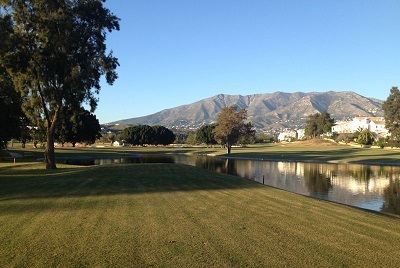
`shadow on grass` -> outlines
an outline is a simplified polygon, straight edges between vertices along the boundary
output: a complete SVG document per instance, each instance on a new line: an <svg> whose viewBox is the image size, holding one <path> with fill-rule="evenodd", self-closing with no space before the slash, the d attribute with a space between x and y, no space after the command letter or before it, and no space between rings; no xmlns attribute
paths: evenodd
<svg viewBox="0 0 400 268"><path fill-rule="evenodd" d="M0 201L11 200L38 198L52 198L86 196L112 195L121 194L137 194L176 191L216 190L261 187L256 182L232 176L222 174L190 166L177 164L127 164L117 165L113 165L95 166L84 168L61 169L50 171L35 169L31 169L17 170L19 174L12 174L11 169L4 172L0 173Z"/></svg>

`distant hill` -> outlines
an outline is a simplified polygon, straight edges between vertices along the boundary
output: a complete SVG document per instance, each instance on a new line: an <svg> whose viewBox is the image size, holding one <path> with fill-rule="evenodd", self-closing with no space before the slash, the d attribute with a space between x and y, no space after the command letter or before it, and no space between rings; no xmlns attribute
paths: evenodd
<svg viewBox="0 0 400 268"><path fill-rule="evenodd" d="M303 128L309 115L319 112L327 111L336 120L350 119L356 116L383 116L383 112L382 108L383 101L362 96L353 92L330 92L319 92L305 93L301 92L291 93L277 92L268 94L240 95L231 95L221 94L186 105L168 109L146 116L121 120L109 123L110 124L133 125L141 124L154 125L162 125L169 128L197 128L202 125L211 123L216 121L221 108L234 105L247 110L248 118L255 126L258 129L268 130L286 128Z"/></svg>

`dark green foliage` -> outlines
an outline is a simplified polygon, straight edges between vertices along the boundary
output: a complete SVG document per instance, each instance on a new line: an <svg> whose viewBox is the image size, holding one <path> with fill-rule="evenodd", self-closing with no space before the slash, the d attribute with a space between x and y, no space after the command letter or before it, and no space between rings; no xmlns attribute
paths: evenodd
<svg viewBox="0 0 400 268"><path fill-rule="evenodd" d="M18 138L21 133L20 120L23 116L23 113L21 109L21 98L19 94L14 90L14 86L12 82L11 78L5 69L0 64L0 149L6 147L7 142L12 138Z"/></svg>
<svg viewBox="0 0 400 268"><path fill-rule="evenodd" d="M158 126L138 125L139 126L134 126L126 128L121 132L120 138L130 144L135 145L143 145L147 144L156 145L167 145L173 143L175 140L175 136L172 131L162 126Z"/></svg>
<svg viewBox="0 0 400 268"><path fill-rule="evenodd" d="M244 144L242 145L250 144L254 144L256 141L255 131L251 122L249 122L244 124L242 129L241 130L240 136L238 140L238 144Z"/></svg>
<svg viewBox="0 0 400 268"><path fill-rule="evenodd" d="M306 123L305 130L305 136L309 138L312 138L319 137L324 134L330 132L332 127L334 123L334 119L331 118L329 113L325 111L325 112L313 114L309 116L309 118Z"/></svg>
<svg viewBox="0 0 400 268"><path fill-rule="evenodd" d="M167 145L173 143L175 140L175 136L173 132L167 128L166 128L163 126L155 126L153 127L155 136L154 139L153 144L157 145L159 144L163 145Z"/></svg>
<svg viewBox="0 0 400 268"><path fill-rule="evenodd" d="M213 131L215 128L215 124L210 124L212 125L205 125L199 128L196 133L196 142L201 144L202 143L209 145L212 145L217 144Z"/></svg>
<svg viewBox="0 0 400 268"><path fill-rule="evenodd" d="M119 30L119 19L103 6L103 1L85 1L63 0L54 1L44 0L31 1L23 0L19 1L0 1L0 65L4 66L11 77L14 85L23 98L23 107L26 114L35 125L44 125L46 130L46 147L45 156L46 168L51 169L56 168L54 150L54 135L56 127L64 108L78 109L84 101L89 104L92 112L96 108L97 100L96 96L100 90L100 77L105 76L107 83L112 84L117 77L115 70L118 65L117 59L107 52L105 41L107 33L113 30Z"/></svg>
<svg viewBox="0 0 400 268"><path fill-rule="evenodd" d="M390 139L391 143L393 143L400 142L400 92L398 88L399 87L392 87L390 91L390 94L384 103L383 102L382 108L384 112L385 124L386 129L388 129L391 135L390 134Z"/></svg>
<svg viewBox="0 0 400 268"><path fill-rule="evenodd" d="M37 148L37 146L39 143L41 144L45 142L46 140L46 131L43 125L38 127L31 127L30 130L29 134L33 141L34 148Z"/></svg>
<svg viewBox="0 0 400 268"><path fill-rule="evenodd" d="M259 143L268 143L273 142L277 140L274 136L261 133L258 133L256 136L256 141L254 142Z"/></svg>
<svg viewBox="0 0 400 268"><path fill-rule="evenodd" d="M77 142L83 142L87 144L91 144L95 143L96 139L100 138L101 134L101 128L96 116L83 108L76 111L70 109L63 113L55 133L55 139L59 142L63 144L67 142L71 142L74 147Z"/></svg>
<svg viewBox="0 0 400 268"><path fill-rule="evenodd" d="M192 135L193 135L193 130L187 130L183 129L177 130L175 128L174 132L176 137L175 143L182 144L182 143L186 143L189 136Z"/></svg>
<svg viewBox="0 0 400 268"><path fill-rule="evenodd" d="M376 138L376 137L375 133L374 133L368 129L360 129L356 131L355 135L357 138L357 143L361 144L362 145L372 145Z"/></svg>

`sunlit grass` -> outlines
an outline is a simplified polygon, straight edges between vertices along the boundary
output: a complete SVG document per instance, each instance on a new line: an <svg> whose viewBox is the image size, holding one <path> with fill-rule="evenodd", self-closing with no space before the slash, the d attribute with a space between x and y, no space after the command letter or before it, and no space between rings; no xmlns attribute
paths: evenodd
<svg viewBox="0 0 400 268"><path fill-rule="evenodd" d="M230 267L396 267L400 265L400 217L369 212L341 205L320 201L261 185L254 182L193 167L175 164L141 164L86 167L75 167L60 165L57 171L45 171L41 163L29 163L15 166L10 163L0 165L0 267L7 267Z"/></svg>

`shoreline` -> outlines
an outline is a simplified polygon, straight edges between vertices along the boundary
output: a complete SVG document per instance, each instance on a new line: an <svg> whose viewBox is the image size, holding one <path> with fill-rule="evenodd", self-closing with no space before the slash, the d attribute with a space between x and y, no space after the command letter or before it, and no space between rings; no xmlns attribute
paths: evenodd
<svg viewBox="0 0 400 268"><path fill-rule="evenodd" d="M211 156L223 159L242 160L266 161L275 162L290 162L311 163L316 163L337 164L350 164L359 165L380 166L400 166L400 160L398 163L386 162L378 162L380 163L373 161L363 160L351 162L352 161L334 160L318 160L314 159L310 160L300 159L292 159L294 158L288 159L268 158L246 157L231 156L221 155L222 156L214 155L209 155L207 156Z"/></svg>

